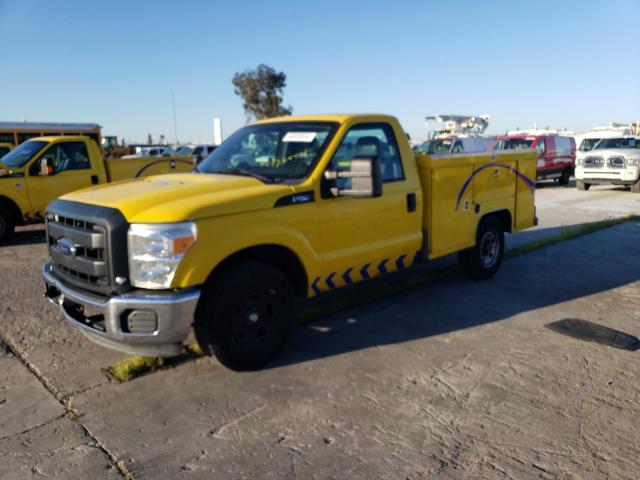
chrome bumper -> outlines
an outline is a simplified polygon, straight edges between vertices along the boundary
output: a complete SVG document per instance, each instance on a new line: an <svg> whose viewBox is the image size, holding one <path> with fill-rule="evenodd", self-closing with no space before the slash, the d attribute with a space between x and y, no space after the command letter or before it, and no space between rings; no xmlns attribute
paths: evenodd
<svg viewBox="0 0 640 480"><path fill-rule="evenodd" d="M128 353L149 356L162 356L167 357L179 355L182 351L182 344L189 334L200 293L197 289L183 290L179 292L155 292L127 294L105 298L68 287L53 273L51 263L46 263L42 271L46 286L45 297L60 308L69 322L80 329L82 333L94 342L108 348ZM131 319L134 312L145 318L142 327L130 332Z"/></svg>

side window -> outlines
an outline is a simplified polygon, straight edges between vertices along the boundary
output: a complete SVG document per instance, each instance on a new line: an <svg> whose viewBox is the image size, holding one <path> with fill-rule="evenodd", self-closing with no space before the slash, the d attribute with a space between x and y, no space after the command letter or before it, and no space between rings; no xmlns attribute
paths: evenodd
<svg viewBox="0 0 640 480"><path fill-rule="evenodd" d="M75 170L90 169L90 164L86 147L83 142L63 142L55 145L48 149L41 157L46 159L50 175L57 174L64 171ZM37 161L32 164L30 171L31 175L39 175L39 162Z"/></svg>
<svg viewBox="0 0 640 480"><path fill-rule="evenodd" d="M330 163L329 169L343 171L351 170L351 159L359 157L379 157L383 182L404 180L404 173L396 141L391 127L387 124L368 124L354 126L347 132Z"/></svg>

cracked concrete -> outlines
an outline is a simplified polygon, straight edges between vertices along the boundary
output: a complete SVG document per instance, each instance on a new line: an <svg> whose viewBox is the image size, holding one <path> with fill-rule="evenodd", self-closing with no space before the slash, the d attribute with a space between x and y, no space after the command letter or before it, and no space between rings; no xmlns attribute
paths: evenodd
<svg viewBox="0 0 640 480"><path fill-rule="evenodd" d="M499 274L491 282L471 282L455 274L399 295L336 314L297 328L284 355L262 372L235 373L221 367L214 359L202 358L122 384L112 383L102 370L122 355L92 345L40 298L39 267L47 254L36 227L23 230L16 245L0 247L0 281L5 299L18 298L24 301L0 303L0 331L59 397L60 402L17 357L0 348L0 477L123 478L114 463L120 461L135 479L176 478L462 478L607 478L634 479L640 477L640 373L636 367L638 354L564 336L545 328L545 324L565 318L582 318L640 337L640 226L636 221L505 261ZM618 189L598 188L588 192L552 187L539 190L537 203L541 224L537 229L510 237L510 245L517 246L558 232L556 227L640 212L640 197ZM76 420L65 415L66 411L79 412Z"/></svg>

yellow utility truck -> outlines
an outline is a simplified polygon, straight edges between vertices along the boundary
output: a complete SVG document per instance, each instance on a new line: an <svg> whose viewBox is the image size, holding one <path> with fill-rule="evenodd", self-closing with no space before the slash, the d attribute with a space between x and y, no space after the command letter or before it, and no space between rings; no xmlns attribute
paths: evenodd
<svg viewBox="0 0 640 480"><path fill-rule="evenodd" d="M456 252L465 271L474 279L490 278L500 267L504 249L504 232L515 232L535 225L536 152L501 152L488 154L431 156L414 155L398 120L387 115L353 115L286 117L257 122L238 130L189 174L162 175L89 189L64 196L48 205L46 216L50 260L42 267L47 296L91 340L116 350L147 355L173 356L180 353L192 327L201 349L232 369L253 369L270 360L283 346L294 321L294 296L310 297Z"/></svg>
<svg viewBox="0 0 640 480"><path fill-rule="evenodd" d="M119 180L162 173L187 172L193 168L193 162L188 158L165 157L159 158L114 159L104 160L101 150L93 138L84 135L40 137L32 138L20 144L0 159L0 243L6 240L13 234L15 225L43 221L45 208L54 199L64 194L91 186Z"/></svg>

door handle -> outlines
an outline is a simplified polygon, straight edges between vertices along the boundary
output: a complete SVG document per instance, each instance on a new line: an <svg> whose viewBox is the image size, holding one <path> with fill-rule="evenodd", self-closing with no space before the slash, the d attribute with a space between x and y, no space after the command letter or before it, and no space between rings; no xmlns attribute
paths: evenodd
<svg viewBox="0 0 640 480"><path fill-rule="evenodd" d="M95 185L99 183L98 175L92 175L91 178L91 182L94 186Z"/></svg>
<svg viewBox="0 0 640 480"><path fill-rule="evenodd" d="M407 194L407 210L410 214L411 213L416 211L416 194L412 192Z"/></svg>

